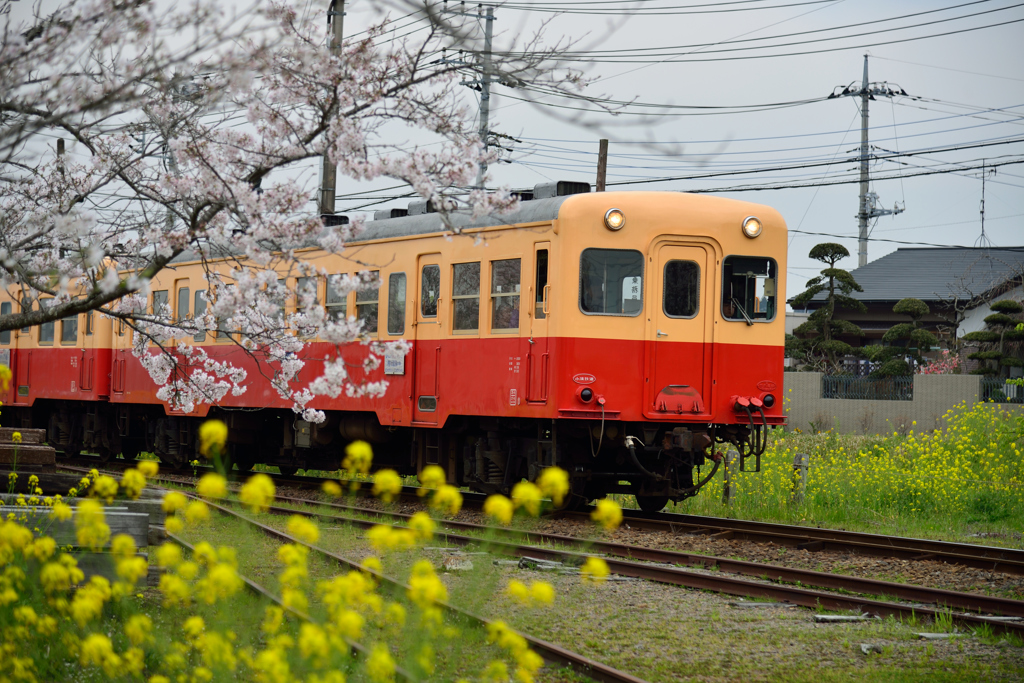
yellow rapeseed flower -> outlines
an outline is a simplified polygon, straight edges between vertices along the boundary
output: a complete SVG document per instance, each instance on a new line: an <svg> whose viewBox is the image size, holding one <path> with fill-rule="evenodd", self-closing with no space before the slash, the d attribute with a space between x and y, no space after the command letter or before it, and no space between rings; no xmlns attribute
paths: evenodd
<svg viewBox="0 0 1024 683"><path fill-rule="evenodd" d="M300 515L292 515L288 521L287 527L289 534L306 543L313 544L319 540L320 534L319 530L316 524L308 518Z"/></svg>
<svg viewBox="0 0 1024 683"><path fill-rule="evenodd" d="M22 444L22 435L19 431L15 431L12 435L12 442L15 444Z"/></svg>
<svg viewBox="0 0 1024 683"><path fill-rule="evenodd" d="M240 501L254 512L266 512L273 502L276 492L272 479L264 474L256 474L249 478L242 487L239 495Z"/></svg>
<svg viewBox="0 0 1024 683"><path fill-rule="evenodd" d="M159 473L159 466L156 461L148 460L142 460L137 463L136 468L147 478L153 478Z"/></svg>
<svg viewBox="0 0 1024 683"><path fill-rule="evenodd" d="M533 482L521 481L514 486L512 492L512 498L514 505L517 509L521 507L529 514L535 517L540 514L540 510L542 495L541 491Z"/></svg>
<svg viewBox="0 0 1024 683"><path fill-rule="evenodd" d="M511 522L514 511L514 506L511 500L500 494L493 494L487 498L484 504L483 510L485 514L501 524L507 525Z"/></svg>
<svg viewBox="0 0 1024 683"><path fill-rule="evenodd" d="M613 530L618 528L622 521L622 511L620 506L614 501L607 498L596 501L595 509L591 514L591 519L602 526L607 530Z"/></svg>
<svg viewBox="0 0 1024 683"><path fill-rule="evenodd" d="M171 491L166 494L162 502L162 508L165 513L172 514L179 510L184 509L188 502L188 498L182 493L175 491Z"/></svg>
<svg viewBox="0 0 1024 683"><path fill-rule="evenodd" d="M198 482L196 486L197 491L202 497L219 499L227 497L227 481L225 477L217 473L212 472L203 475Z"/></svg>
<svg viewBox="0 0 1024 683"><path fill-rule="evenodd" d="M395 669L395 664L386 645L378 643L373 646L366 662L366 672L370 679L374 683L390 683L394 681Z"/></svg>
<svg viewBox="0 0 1024 683"><path fill-rule="evenodd" d="M602 584L610 573L610 569L605 561L601 558L590 556L581 568L581 576L584 582Z"/></svg>
<svg viewBox="0 0 1024 683"><path fill-rule="evenodd" d="M409 519L409 527L419 541L426 541L431 539L436 525L426 512L418 511Z"/></svg>
<svg viewBox="0 0 1024 683"><path fill-rule="evenodd" d="M542 471L536 482L542 493L550 498L555 506L561 506L565 497L569 491L569 476L566 471L558 467L548 467Z"/></svg>
<svg viewBox="0 0 1024 683"><path fill-rule="evenodd" d="M228 435L228 428L226 424L220 420L212 419L205 422L199 427L200 453L207 457L212 453L218 453L222 450L226 442Z"/></svg>
<svg viewBox="0 0 1024 683"><path fill-rule="evenodd" d="M460 511L463 503L463 497L461 493L454 485L443 484L434 492L429 504L431 509L435 510L441 513L454 516Z"/></svg>
<svg viewBox="0 0 1024 683"><path fill-rule="evenodd" d="M338 482L331 480L325 480L322 485L322 490L328 495L335 498L342 496L342 489Z"/></svg>
<svg viewBox="0 0 1024 683"><path fill-rule="evenodd" d="M369 473L373 458L372 447L364 441L354 441L347 446L345 451L346 455L342 462L342 468L350 472L364 475Z"/></svg>
<svg viewBox="0 0 1024 683"><path fill-rule="evenodd" d="M438 488L446 483L446 478L444 470L439 465L427 465L417 477L421 483L421 488L417 494L422 497L427 494L428 490Z"/></svg>
<svg viewBox="0 0 1024 683"><path fill-rule="evenodd" d="M372 493L386 503L390 502L400 494L402 487L401 478L395 470L389 469L384 469L378 471L374 476L374 482Z"/></svg>

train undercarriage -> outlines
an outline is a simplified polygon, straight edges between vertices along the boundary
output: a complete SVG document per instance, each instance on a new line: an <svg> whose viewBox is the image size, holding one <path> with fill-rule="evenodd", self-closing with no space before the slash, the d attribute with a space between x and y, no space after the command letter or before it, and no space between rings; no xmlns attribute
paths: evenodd
<svg viewBox="0 0 1024 683"><path fill-rule="evenodd" d="M713 479L723 460L714 444L731 443L745 460L763 452L764 426L753 423L722 425L576 420L526 419L451 415L443 429L382 426L374 413L328 412L323 424L308 423L286 410L215 410L206 418L165 414L161 406L39 400L32 408L10 407L4 411L20 427L46 428L50 445L66 458L92 452L105 461L120 456L131 460L143 451L155 453L168 467L179 468L198 458L198 427L208 418L222 419L230 428L224 463L246 472L258 463L278 466L284 475L303 469L338 471L348 442L364 440L374 445L374 469L390 467L405 475L414 475L430 464L442 466L451 482L485 493L509 493L513 485L524 478L534 480L543 468L556 465L570 473L571 493L563 504L572 508L612 493L634 494L642 510L657 511L671 501L684 501Z"/></svg>

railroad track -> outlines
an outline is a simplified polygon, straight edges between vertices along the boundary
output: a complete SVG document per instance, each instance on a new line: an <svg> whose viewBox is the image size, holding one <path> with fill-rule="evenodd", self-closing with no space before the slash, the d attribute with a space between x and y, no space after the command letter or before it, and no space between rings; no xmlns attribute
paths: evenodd
<svg viewBox="0 0 1024 683"><path fill-rule="evenodd" d="M642 679L556 645L521 632L517 632L530 644L531 648L548 662L562 667L566 666L591 679L605 683L648 683ZM200 498L189 492L182 492L187 496L204 502L221 513L241 520L268 535L284 542L302 545L314 552L349 569L354 569L372 574L380 584L385 584L404 593L411 589L407 584L371 569L352 559L298 539L285 532L259 522L237 512L224 505ZM439 602L439 607L482 628L486 628L492 621L445 602ZM249 579L244 579L248 587L280 604L280 600L272 593ZM60 463L61 468L74 471L88 471L91 467L84 468ZM183 482L161 477L156 477L149 480L179 485ZM173 541L185 547L192 548L180 538L172 537ZM284 511L288 514L296 514L293 510L275 507L275 511ZM117 473L92 466L102 473L113 474ZM308 620L308 616L298 612L299 617ZM293 499L309 503L314 502L302 499ZM357 651L362 652L362 648L357 647Z"/></svg>
<svg viewBox="0 0 1024 683"><path fill-rule="evenodd" d="M471 536L444 531L434 535L455 546L483 545L490 551L513 557L530 557L579 565L586 559L586 552L603 554L612 573L725 594L762 599L766 598L805 607L859 612L879 616L940 618L948 610L965 610L950 615L957 626L972 629L986 625L994 631L1024 636L1024 605L1024 601L840 575L682 552L647 548L601 541L586 541L569 536L491 527L465 522L442 520L441 525L446 529L478 534ZM400 526L412 517L408 514L279 495L277 501L303 505L316 505L331 509L331 513L272 506L270 512L281 515L295 514L366 528L382 522ZM218 509L229 512L263 528L272 529L242 516L223 505L216 505ZM915 604L886 601L864 596L879 596L907 601ZM718 570L714 573L680 568L680 565ZM721 574L733 574L756 579L730 577ZM813 590L807 586L843 593ZM332 514L335 509L349 514Z"/></svg>
<svg viewBox="0 0 1024 683"><path fill-rule="evenodd" d="M632 528L664 532L676 535L702 535L712 539L729 539L772 544L811 551L838 552L915 561L930 560L985 570L1024 576L1024 550L974 544L889 536L860 532L763 522L672 513L647 513L637 510L623 509L624 523ZM276 486L319 490L324 481L322 477L270 475ZM486 494L463 492L464 507L480 509L487 498ZM557 511L550 517L589 522L589 511ZM402 500L423 503L419 487L405 486L399 495ZM108 467L113 463L122 469L133 464L125 461L112 461L103 465L96 460L92 467ZM372 482L360 482L358 494L369 496ZM230 481L242 481L251 474L247 473L231 473ZM187 470L178 470L177 474L189 476ZM62 461L57 467L70 467ZM203 468L204 473L213 468Z"/></svg>

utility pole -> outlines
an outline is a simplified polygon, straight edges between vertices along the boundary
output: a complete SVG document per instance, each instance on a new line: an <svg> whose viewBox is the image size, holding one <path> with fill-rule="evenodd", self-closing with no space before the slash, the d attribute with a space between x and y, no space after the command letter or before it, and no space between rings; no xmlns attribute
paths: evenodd
<svg viewBox="0 0 1024 683"><path fill-rule="evenodd" d="M329 160L329 155L325 152L322 162L322 182L320 191L319 212L322 216L335 214L336 179L336 166ZM332 55L340 57L343 31L344 0L331 0L327 14L328 26L332 29L328 42L328 48Z"/></svg>
<svg viewBox="0 0 1024 683"><path fill-rule="evenodd" d="M978 239L975 243L974 247L993 247L992 243L985 233L984 221L985 219L985 185L987 176L996 174L997 168L986 169L986 160L983 160L983 164L981 172L982 188L982 193L980 207L981 229L981 233Z"/></svg>
<svg viewBox="0 0 1024 683"><path fill-rule="evenodd" d="M493 6L487 6L485 16L485 38L483 60L483 76L481 86L480 117L479 137L484 145L484 152L486 153L488 145L491 72L492 66L492 47L494 12ZM484 189L484 178L487 168L487 161L481 161L478 171L476 187L480 189Z"/></svg>
<svg viewBox="0 0 1024 683"><path fill-rule="evenodd" d="M599 151L597 171L596 191L601 192L605 191L606 183L607 159L608 153L608 139L600 139L599 144Z"/></svg>
<svg viewBox="0 0 1024 683"><path fill-rule="evenodd" d="M904 89L895 86L895 90L885 82L871 84L868 79L868 55L864 54L863 80L859 89L852 84L845 86L837 86L829 96L829 99L852 96L861 98L861 143L859 151L860 175L860 188L858 218L859 235L858 256L858 267L866 266L867 262L868 224L871 219L886 215L901 214L905 209L897 204L892 210L877 207L877 194L869 192L870 180L870 152L868 126L869 118L869 101L874 100L876 96L892 97L896 95L908 96Z"/></svg>

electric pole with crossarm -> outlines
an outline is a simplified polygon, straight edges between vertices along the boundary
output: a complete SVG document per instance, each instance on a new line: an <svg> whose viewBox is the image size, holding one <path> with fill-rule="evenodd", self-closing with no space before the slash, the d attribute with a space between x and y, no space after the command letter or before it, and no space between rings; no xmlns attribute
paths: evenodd
<svg viewBox="0 0 1024 683"><path fill-rule="evenodd" d="M837 86L827 99L843 97L859 97L861 114L861 143L859 151L860 181L859 209L857 215L859 228L858 267L866 266L867 262L868 225L870 220L877 217L902 213L906 209L898 204L892 209L885 209L878 206L878 195L869 191L870 179L870 154L868 129L869 113L869 102L877 97L892 97L898 95L907 96L907 92L898 86L892 87L886 82L870 83L868 79L868 55L865 53L862 83L858 89L853 83L847 86Z"/></svg>

